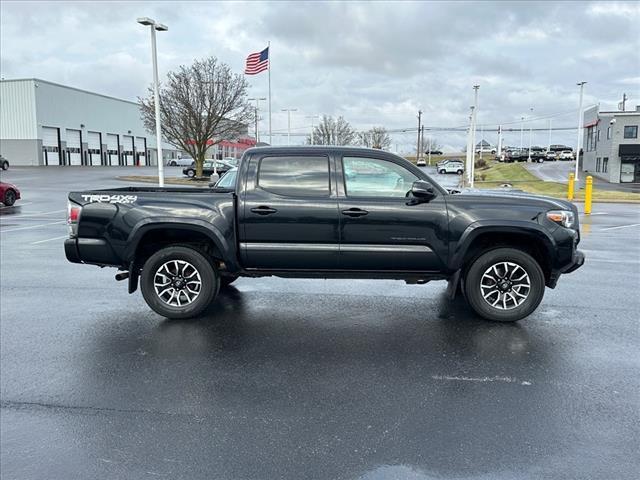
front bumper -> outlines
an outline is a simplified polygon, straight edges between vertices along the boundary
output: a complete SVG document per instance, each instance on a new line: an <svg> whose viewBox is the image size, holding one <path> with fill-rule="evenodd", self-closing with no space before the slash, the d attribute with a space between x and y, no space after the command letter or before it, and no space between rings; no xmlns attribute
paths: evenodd
<svg viewBox="0 0 640 480"><path fill-rule="evenodd" d="M585 259L585 254L579 250L575 250L572 255L571 262L563 266L561 269L552 271L547 285L550 288L555 288L559 279L560 275L570 273L576 270L581 267L584 263Z"/></svg>

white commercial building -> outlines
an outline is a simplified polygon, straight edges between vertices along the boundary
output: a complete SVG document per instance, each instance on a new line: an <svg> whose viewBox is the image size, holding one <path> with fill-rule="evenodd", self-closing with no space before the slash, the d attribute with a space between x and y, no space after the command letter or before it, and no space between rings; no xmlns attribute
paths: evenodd
<svg viewBox="0 0 640 480"><path fill-rule="evenodd" d="M594 106L584 112L583 170L607 181L614 183L640 183L640 106L637 106L635 111L600 111L598 106Z"/></svg>
<svg viewBox="0 0 640 480"><path fill-rule="evenodd" d="M0 154L13 165L48 166L80 165L87 166L117 166L156 165L157 157L155 136L147 132L141 119L138 104L133 102L57 84L39 79L0 80ZM163 156L165 160L177 157L177 149L163 142Z"/></svg>

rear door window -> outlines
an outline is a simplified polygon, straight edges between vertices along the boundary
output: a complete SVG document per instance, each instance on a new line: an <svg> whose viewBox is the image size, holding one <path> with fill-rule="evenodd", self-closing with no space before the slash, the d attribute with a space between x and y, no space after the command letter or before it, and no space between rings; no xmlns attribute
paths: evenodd
<svg viewBox="0 0 640 480"><path fill-rule="evenodd" d="M329 161L328 157L321 156L311 157L293 156L277 157L264 157L259 162L258 177L258 186L262 189L283 196L308 197L328 197L330 193Z"/></svg>

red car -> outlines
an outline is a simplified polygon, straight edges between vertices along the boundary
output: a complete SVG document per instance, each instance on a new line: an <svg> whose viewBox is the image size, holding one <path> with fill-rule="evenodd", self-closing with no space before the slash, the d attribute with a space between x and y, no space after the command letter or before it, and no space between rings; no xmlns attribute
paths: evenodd
<svg viewBox="0 0 640 480"><path fill-rule="evenodd" d="M16 186L12 184L8 183L0 182L0 202L7 206L12 206L16 200L21 198L20 196L20 192Z"/></svg>

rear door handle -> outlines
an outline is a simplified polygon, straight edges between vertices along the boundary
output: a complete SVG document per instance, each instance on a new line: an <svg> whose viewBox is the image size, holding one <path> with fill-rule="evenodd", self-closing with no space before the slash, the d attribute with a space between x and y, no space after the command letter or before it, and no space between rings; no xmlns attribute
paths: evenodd
<svg viewBox="0 0 640 480"><path fill-rule="evenodd" d="M342 214L347 216L354 217L358 217L366 215L370 212L367 211L359 208L349 208L351 209L342 210Z"/></svg>
<svg viewBox="0 0 640 480"><path fill-rule="evenodd" d="M277 212L277 210L267 206L260 206L251 209L251 212L255 213L259 215L268 215L273 214Z"/></svg>

